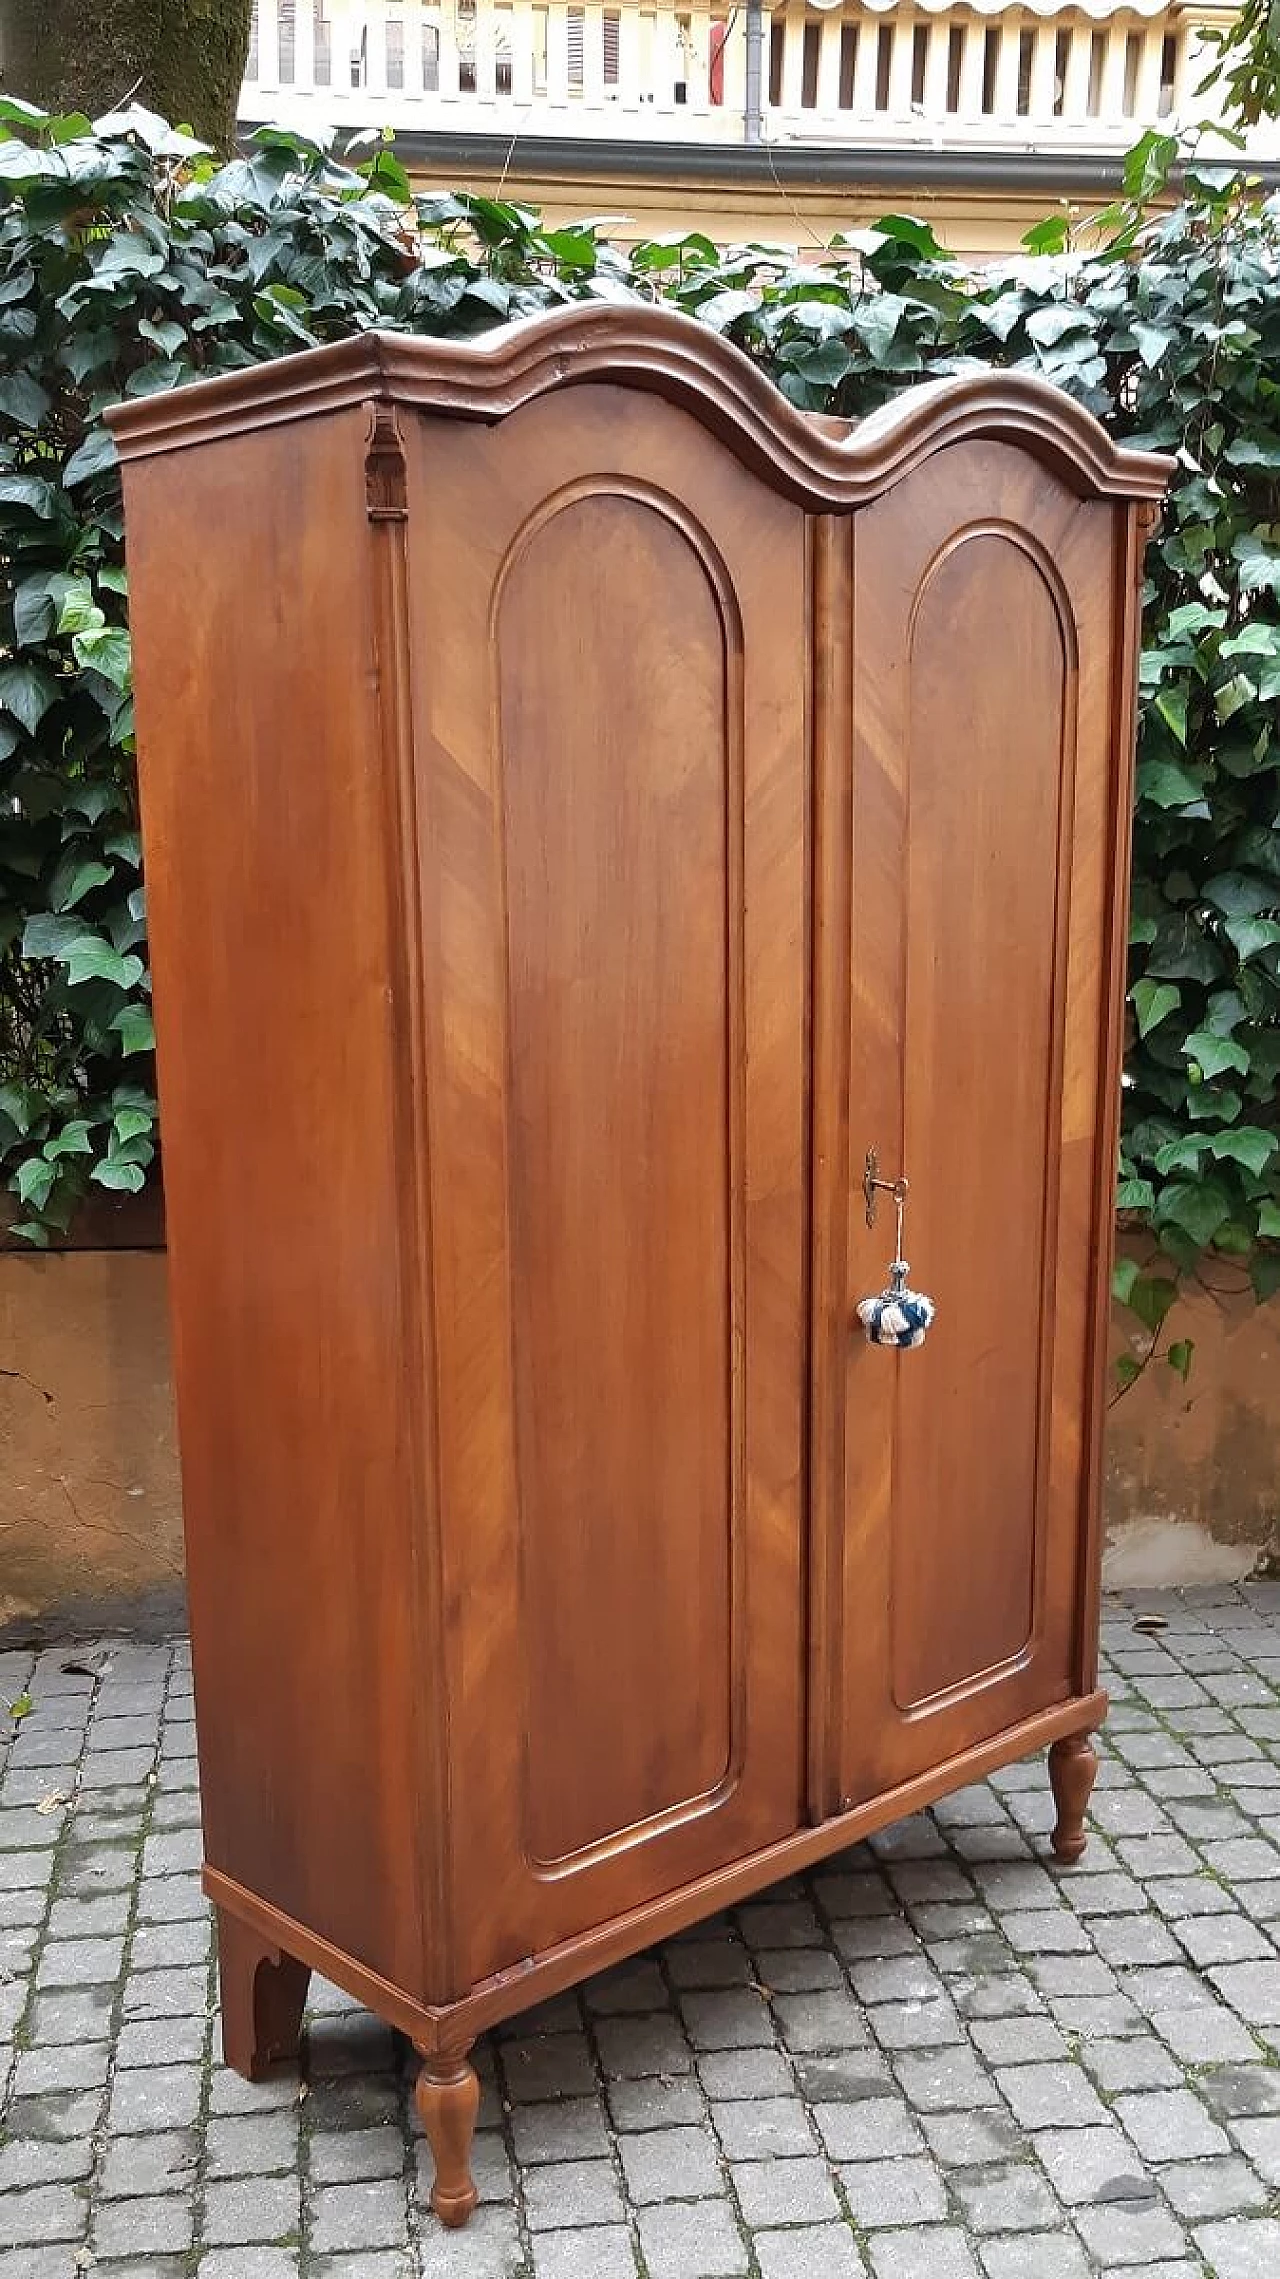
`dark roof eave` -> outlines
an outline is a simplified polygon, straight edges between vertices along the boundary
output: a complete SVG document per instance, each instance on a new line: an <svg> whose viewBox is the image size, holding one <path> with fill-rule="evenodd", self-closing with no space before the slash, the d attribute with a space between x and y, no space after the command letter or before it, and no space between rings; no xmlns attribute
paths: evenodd
<svg viewBox="0 0 1280 2279"><path fill-rule="evenodd" d="M912 188L936 193L962 191L1063 197L1116 194L1122 183L1123 154L849 145L735 144L521 135L404 130L396 133L395 148L404 163L459 174L496 169L521 176L558 174L611 179L621 183L689 177L730 186L791 187L837 190ZM1213 164L1232 165L1270 189L1280 186L1280 160L1234 161L1227 155Z"/></svg>

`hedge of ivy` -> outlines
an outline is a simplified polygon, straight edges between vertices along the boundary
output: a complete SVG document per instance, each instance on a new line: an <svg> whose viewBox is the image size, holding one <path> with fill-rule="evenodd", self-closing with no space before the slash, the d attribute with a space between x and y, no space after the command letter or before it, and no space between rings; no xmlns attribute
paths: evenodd
<svg viewBox="0 0 1280 2279"><path fill-rule="evenodd" d="M1178 481L1149 561L1133 889L1131 1024L1119 1206L1155 1232L1168 1270L1123 1270L1122 1289L1156 1338L1182 1273L1213 1279L1233 1260L1262 1296L1280 1284L1280 731L1280 202L1253 201L1228 174L1189 170L1176 209L1145 218L1175 150L1152 134L1132 154L1125 201L1078 247L1058 217L1032 232L1020 261L977 271L952 260L923 223L892 216L808 258L758 245L722 250L697 233L619 249L586 224L546 230L529 210L467 195L413 197L401 166L382 144L340 165L300 136L263 129L245 156L223 166L149 113L52 119L12 100L0 108L0 467L0 1150L21 1233L41 1245L93 1186L130 1191L144 1184L157 1147L143 889L139 865L119 479L102 407L374 326L465 334L576 297L636 294L674 304L733 339L801 406L860 415L921 375L976 363L1036 371L1088 405L1119 436L1177 453ZM199 610L199 550L190 563L191 606Z"/></svg>

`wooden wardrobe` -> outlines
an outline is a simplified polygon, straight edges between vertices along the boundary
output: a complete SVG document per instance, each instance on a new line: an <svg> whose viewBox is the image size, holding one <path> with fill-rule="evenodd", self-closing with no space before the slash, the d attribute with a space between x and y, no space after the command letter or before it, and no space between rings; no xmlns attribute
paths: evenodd
<svg viewBox="0 0 1280 2279"><path fill-rule="evenodd" d="M322 1971L412 2037L443 2219L465 2221L477 2086L466 2052L485 2027L1046 1743L1062 1860L1076 1857L1096 1759L1100 1440L1119 1081L1140 559L1168 462L1120 449L1060 392L1007 373L923 385L857 428L796 412L733 347L689 321L640 307L587 305L460 344L377 333L113 412L123 461L206 1857L218 1917L227 2061L249 2073L295 2051L309 1970ZM882 1285L894 1245L892 1200L864 1184L870 1150L882 1179L910 1178L906 1252L938 1315L919 1351L869 1346L853 1309Z"/></svg>

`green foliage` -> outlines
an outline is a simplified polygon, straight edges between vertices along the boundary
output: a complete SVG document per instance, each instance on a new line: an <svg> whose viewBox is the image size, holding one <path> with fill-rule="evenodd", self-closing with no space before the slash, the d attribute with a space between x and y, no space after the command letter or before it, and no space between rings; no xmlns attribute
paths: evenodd
<svg viewBox="0 0 1280 2279"><path fill-rule="evenodd" d="M893 215L807 259L761 244L722 250L697 232L616 249L588 222L548 231L528 209L466 195L414 197L399 161L374 137L337 164L313 142L269 128L225 167L144 112L102 122L47 120L10 101L0 111L16 132L0 145L0 926L0 1153L29 1239L44 1241L90 1185L139 1187L155 1150L149 995L136 821L119 481L100 413L106 404L372 327L466 334L573 297L638 295L682 310L730 338L800 407L858 417L925 375L991 365L1036 373L1068 391L1124 439L1177 454L1179 474L1148 562L1133 890L1130 1039L1119 1207L1154 1231L1169 1272L1145 1272L1124 1293L1155 1345L1178 1284L1209 1253L1246 1262L1260 1295L1280 1281L1280 734L1280 205L1249 201L1229 175L1192 165L1181 205L1148 218L1178 152L1167 136L1146 135L1129 158L1123 199L1086 246L1055 216L1032 232L1023 258L974 272L951 258L923 222ZM1180 1339L1166 1357L1184 1375L1191 1353Z"/></svg>

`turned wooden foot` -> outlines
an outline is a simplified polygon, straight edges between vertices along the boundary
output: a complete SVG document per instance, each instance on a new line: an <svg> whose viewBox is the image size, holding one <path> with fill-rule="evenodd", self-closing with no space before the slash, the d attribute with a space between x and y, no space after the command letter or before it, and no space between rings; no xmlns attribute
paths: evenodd
<svg viewBox="0 0 1280 2279"><path fill-rule="evenodd" d="M1098 1768L1098 1755L1088 1734L1075 1734L1060 1739L1052 1745L1049 1754L1049 1774L1058 1817L1051 1838L1053 1853L1062 1864L1071 1865L1081 1858L1087 1843L1084 1817Z"/></svg>
<svg viewBox="0 0 1280 2279"><path fill-rule="evenodd" d="M421 2053L423 2061L415 2089L417 2110L434 2159L435 2176L430 2198L432 2208L446 2226L454 2228L464 2225L479 2199L470 2169L471 2151L480 2097L479 2079L465 2054Z"/></svg>
<svg viewBox="0 0 1280 2279"><path fill-rule="evenodd" d="M223 2052L226 2064L249 2080L258 2081L276 2064L297 2059L310 1970L221 1907L217 1913Z"/></svg>

